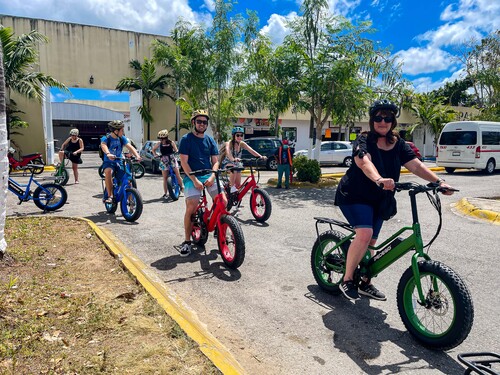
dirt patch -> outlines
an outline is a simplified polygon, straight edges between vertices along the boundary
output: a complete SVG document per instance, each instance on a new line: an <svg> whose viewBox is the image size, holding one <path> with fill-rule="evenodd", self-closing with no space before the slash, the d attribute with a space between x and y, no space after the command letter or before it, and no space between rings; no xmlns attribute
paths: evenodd
<svg viewBox="0 0 500 375"><path fill-rule="evenodd" d="M5 232L8 245L8 254L0 263L0 374L221 374L218 370L199 350L197 344L188 338L180 328L163 310L129 275L110 254L86 223L76 220L35 217L19 219L8 219Z"/></svg>

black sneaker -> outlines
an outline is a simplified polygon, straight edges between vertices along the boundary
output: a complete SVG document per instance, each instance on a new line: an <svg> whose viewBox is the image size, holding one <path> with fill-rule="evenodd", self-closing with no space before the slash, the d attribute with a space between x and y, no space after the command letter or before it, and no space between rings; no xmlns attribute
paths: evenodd
<svg viewBox="0 0 500 375"><path fill-rule="evenodd" d="M360 298L358 293L358 289L357 287L352 280L347 281L343 282L340 285L340 289L343 294L347 299L352 301L359 300Z"/></svg>
<svg viewBox="0 0 500 375"><path fill-rule="evenodd" d="M180 255L182 257L186 257L190 255L191 254L191 250L192 244L191 246L191 241L185 241L181 244Z"/></svg>
<svg viewBox="0 0 500 375"><path fill-rule="evenodd" d="M385 294L378 290L374 285L370 284L368 284L362 281L359 286L359 294L364 295L377 300L383 301L387 300Z"/></svg>

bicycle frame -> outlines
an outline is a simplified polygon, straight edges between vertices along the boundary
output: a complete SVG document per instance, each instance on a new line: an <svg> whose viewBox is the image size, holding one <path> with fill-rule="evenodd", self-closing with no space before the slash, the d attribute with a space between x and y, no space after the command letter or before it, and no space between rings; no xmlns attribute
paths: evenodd
<svg viewBox="0 0 500 375"><path fill-rule="evenodd" d="M20 202L18 203L26 202L30 200L41 200L35 198L32 196L31 185L33 183L42 189L46 193L51 194L51 192L43 187L43 185L38 182L34 177L33 169L27 184L22 184L16 181L9 176L8 181L8 189L18 197Z"/></svg>
<svg viewBox="0 0 500 375"><path fill-rule="evenodd" d="M203 189L199 204L198 205L195 212L196 212L200 209L204 210L203 220L207 227L208 232L214 231L216 227L219 222L220 216L225 214L229 216L229 212L226 209L223 198L223 191L220 185L219 173L215 173L216 177L216 182L218 189L218 193L213 199L212 206L208 210L208 203L205 186Z"/></svg>
<svg viewBox="0 0 500 375"><path fill-rule="evenodd" d="M243 182L240 186L238 190L238 194L237 197L238 201L241 201L248 191L251 190L253 191L254 189L259 187L257 183L257 181L259 179L260 175L258 177L256 181L254 174L254 171L252 166L250 163L250 174ZM253 160L257 160L255 159L250 159Z"/></svg>
<svg viewBox="0 0 500 375"><path fill-rule="evenodd" d="M402 228L377 246L369 246L367 251L360 263L360 274L369 278L375 277L411 250L415 251L411 259L411 265L414 276L419 297L421 304L425 299L420 280L420 274L418 266L419 257L429 261L431 258L424 251L423 243L418 216L416 198L417 191L413 190L409 190L412 214L412 226L407 226ZM336 246L326 253L325 257L355 237L355 232L353 227L346 223L332 219L322 218L316 218L316 231L319 238L320 234L319 229L319 224L325 223L330 225L330 229L333 229L332 225L339 226L347 230L351 233L338 242ZM399 236L406 232L411 232L409 236L403 239ZM371 250L376 251L375 255L371 258ZM435 287L437 291L437 284L435 280Z"/></svg>
<svg viewBox="0 0 500 375"><path fill-rule="evenodd" d="M122 173L115 173L112 178L113 184L113 193L115 201L117 202L121 201L125 193L125 189L132 186L132 172L130 166L131 161L127 158L123 157L118 159L122 165L120 169L121 169ZM104 191L106 188L104 182L104 178L101 181ZM118 181L117 174L121 175L121 177Z"/></svg>

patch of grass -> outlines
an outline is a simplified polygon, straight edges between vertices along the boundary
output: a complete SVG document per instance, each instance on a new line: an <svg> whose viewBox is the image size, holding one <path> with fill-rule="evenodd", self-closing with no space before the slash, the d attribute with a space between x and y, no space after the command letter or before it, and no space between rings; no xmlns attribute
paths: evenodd
<svg viewBox="0 0 500 375"><path fill-rule="evenodd" d="M120 266L119 262L113 258L84 221L37 217L7 220L5 232L8 245L8 261L0 261L0 374L96 374L221 374L201 352L198 347L163 310Z"/></svg>

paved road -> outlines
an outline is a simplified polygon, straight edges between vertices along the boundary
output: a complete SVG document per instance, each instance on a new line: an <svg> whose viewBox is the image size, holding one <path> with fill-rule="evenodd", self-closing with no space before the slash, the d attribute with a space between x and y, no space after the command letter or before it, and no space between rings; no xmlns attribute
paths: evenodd
<svg viewBox="0 0 500 375"><path fill-rule="evenodd" d="M337 208L333 206L334 188L289 190L267 189L273 200L273 213L268 223L263 225L253 221L247 203L238 218L245 234L247 255L244 263L238 271L227 270L218 255L216 241L210 236L205 251L197 251L189 258L181 258L173 247L183 241L182 217L184 208L183 198L176 202L166 202L160 198L162 194L160 177L148 175L137 181L145 202L144 213L137 223L126 223L121 216L107 216L101 201L101 183L95 170L97 163L95 155L86 155L81 171L81 185L68 185L69 203L57 214L86 217L111 230L161 277L163 281L192 307L214 335L229 348L250 374L376 374L402 372L409 374L452 374L464 372L456 360L457 353L482 350L499 352L500 318L498 311L500 296L498 267L494 261L500 239L498 227L454 213L451 204L463 197L500 196L500 175L489 176L468 172L445 176L448 182L462 190L455 196L442 198L444 225L441 235L430 251L430 256L452 267L464 278L471 290L475 305L475 323L469 338L459 347L447 353L429 351L413 341L406 331L399 317L396 304L396 287L401 274L409 265L408 257L396 263L378 278L375 283L388 294L388 301L384 302L363 299L354 306L342 298L326 295L316 286L310 270L310 251L315 239L313 216L342 217ZM422 230L427 240L433 234L437 220L425 197L420 199ZM399 197L399 215L385 225L382 234L392 232L411 219L405 197L402 193ZM30 202L17 207L11 195L8 202L8 215L38 214L39 210ZM265 179L276 174L265 172ZM403 176L402 180L417 179Z"/></svg>

